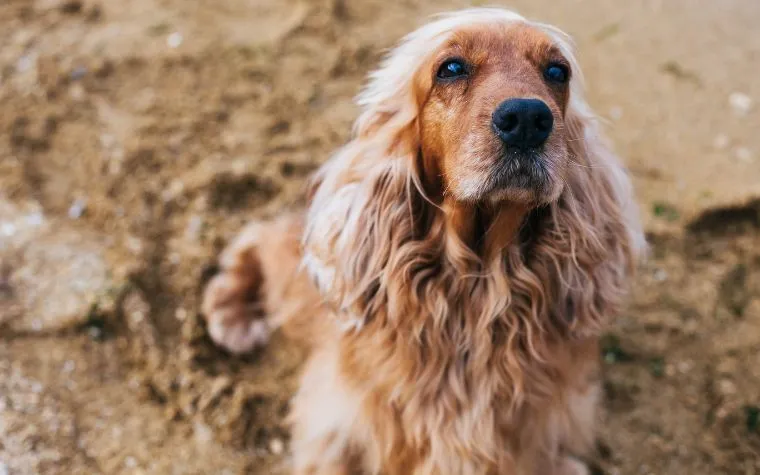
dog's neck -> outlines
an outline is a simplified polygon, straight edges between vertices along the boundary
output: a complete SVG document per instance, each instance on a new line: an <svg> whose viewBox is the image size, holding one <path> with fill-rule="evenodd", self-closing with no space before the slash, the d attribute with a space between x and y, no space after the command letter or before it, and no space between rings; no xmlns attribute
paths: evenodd
<svg viewBox="0 0 760 475"><path fill-rule="evenodd" d="M514 203L507 203L486 207L482 207L472 204L459 202L451 198L445 198L443 204L448 229L470 248L486 261L490 261L499 255L518 238L520 228L530 212L530 206Z"/></svg>

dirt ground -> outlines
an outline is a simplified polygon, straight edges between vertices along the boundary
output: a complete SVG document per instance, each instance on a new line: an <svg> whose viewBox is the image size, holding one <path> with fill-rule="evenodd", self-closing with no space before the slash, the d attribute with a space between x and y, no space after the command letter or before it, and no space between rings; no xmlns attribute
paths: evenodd
<svg viewBox="0 0 760 475"><path fill-rule="evenodd" d="M466 5L456 0L297 0L5 0L0 3L0 474L279 474L289 443L283 416L295 386L302 352L277 335L262 353L236 359L212 347L197 312L200 289L213 270L214 255L247 219L300 205L305 179L348 135L356 111L351 103L365 73L376 65L382 51L432 13ZM760 3L755 0L644 0L633 2L594 0L516 0L508 4L528 16L559 25L577 38L593 104L608 121L607 129L634 176L653 254L638 278L629 308L615 319L604 346L606 400L599 442L599 474L760 474L760 133Z"/></svg>

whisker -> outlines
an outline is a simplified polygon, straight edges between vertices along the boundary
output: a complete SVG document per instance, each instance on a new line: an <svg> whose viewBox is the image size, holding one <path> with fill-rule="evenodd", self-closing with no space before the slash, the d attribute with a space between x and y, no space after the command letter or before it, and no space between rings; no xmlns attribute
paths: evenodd
<svg viewBox="0 0 760 475"><path fill-rule="evenodd" d="M587 165L576 162L571 159L568 159L568 162L573 165L575 165L579 167L590 169L603 169L606 167L602 165L601 166Z"/></svg>

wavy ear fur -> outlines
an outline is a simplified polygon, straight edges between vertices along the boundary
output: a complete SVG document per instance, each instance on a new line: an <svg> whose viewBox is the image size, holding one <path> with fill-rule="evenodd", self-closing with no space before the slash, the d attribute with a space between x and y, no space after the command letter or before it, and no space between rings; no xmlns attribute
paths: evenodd
<svg viewBox="0 0 760 475"><path fill-rule="evenodd" d="M553 312L561 321L578 331L597 331L606 316L614 315L626 291L629 279L646 247L630 180L619 159L612 152L600 132L598 120L585 99L583 78L569 39L564 33L550 26L541 26L555 41L571 63L573 71L570 101L568 105L565 120L569 135L570 159L565 188L559 200L550 207L550 224L545 234L539 237L534 250L535 261L531 267L538 277L547 281L555 281L553 299L560 304Z"/></svg>
<svg viewBox="0 0 760 475"><path fill-rule="evenodd" d="M392 97L363 113L357 122L355 138L346 145L318 172L316 179L319 184L313 197L307 220L305 239L305 263L323 294L335 308L348 326L361 326L380 304L373 296L378 295L387 265L402 244L415 238L414 217L424 213L415 184L414 164L417 146L414 142L416 135L416 106L409 97Z"/></svg>

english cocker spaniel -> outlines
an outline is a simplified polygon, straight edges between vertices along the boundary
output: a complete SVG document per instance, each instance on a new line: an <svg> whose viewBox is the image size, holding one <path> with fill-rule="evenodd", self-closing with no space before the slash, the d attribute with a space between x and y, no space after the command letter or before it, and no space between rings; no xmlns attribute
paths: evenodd
<svg viewBox="0 0 760 475"><path fill-rule="evenodd" d="M298 474L576 475L588 473L581 460L593 443L593 423L599 388L598 338L607 318L615 315L645 243L627 174L602 140L595 117L584 98L581 74L568 37L557 29L500 9L471 9L443 15L407 36L389 55L357 99L361 110L352 139L317 172L307 211L249 225L220 257L221 271L206 288L203 305L211 338L235 354L265 343L271 330L278 327L312 349L291 411L293 471Z"/></svg>

